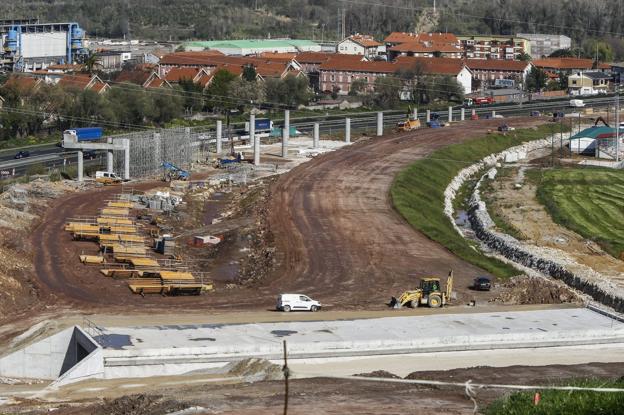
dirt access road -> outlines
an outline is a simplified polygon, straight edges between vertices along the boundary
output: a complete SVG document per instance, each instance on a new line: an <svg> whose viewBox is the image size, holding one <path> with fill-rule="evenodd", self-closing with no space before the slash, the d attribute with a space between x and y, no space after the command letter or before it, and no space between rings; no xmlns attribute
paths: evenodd
<svg viewBox="0 0 624 415"><path fill-rule="evenodd" d="M243 414L264 415L282 413L284 402L284 385L282 381L242 382L211 382L207 374L188 377L85 381L60 389L44 400L28 399L4 408L12 413L44 414L52 412L63 415L93 414L110 415L134 414L139 415L165 414L191 407L196 407L195 414ZM361 380L342 380L331 378L311 378L307 379L292 379L289 383L288 414L294 414L407 414L473 414L474 405L466 395L464 387L432 386ZM593 363L581 365L555 365L542 367L524 366L513 366L503 369L492 367L478 367L445 371L417 372L408 375L406 379L424 379L449 382L465 382L525 385L549 385L576 378L618 379L624 372L624 363ZM476 389L476 401L481 411L494 400L511 392L505 389ZM376 377L391 377L390 373L375 372ZM533 404L529 399L527 405Z"/></svg>
<svg viewBox="0 0 624 415"><path fill-rule="evenodd" d="M466 287L480 270L456 258L453 254L413 229L393 210L389 196L389 189L396 172L440 147L485 135L488 129L495 129L500 120L483 120L464 123L441 129L426 129L362 141L346 148L320 156L280 177L273 186L269 207L269 228L275 236L279 262L276 270L267 278L249 287L230 290L222 290L199 297L164 298L157 296L142 298L131 294L123 281L114 281L101 276L97 267L82 266L77 260L81 251L94 252L95 244L72 241L70 235L61 229L67 220L78 215L94 215L107 199L119 192L120 188L107 188L68 196L55 202L32 233L31 242L35 258L35 281L43 304L68 306L77 311L136 312L214 308L232 308L244 310L264 309L273 306L276 293L287 291L304 291L319 298L322 302L340 309L381 309L390 297L416 285L419 277L430 275L445 276L451 268L456 272L456 287L461 299L485 299L488 295L471 292ZM526 127L544 122L530 118L518 118L505 121L515 127ZM160 181L135 185L135 190L145 190L163 185Z"/></svg>
<svg viewBox="0 0 624 415"><path fill-rule="evenodd" d="M382 307L390 298L417 286L419 277L432 276L445 277L451 268L455 273L455 289L458 293L460 303L472 299L483 300L489 298L490 293L477 293L467 289L474 277L483 271L459 259L446 249L410 227L393 208L389 193L391 185L397 173L415 161L442 147L485 135L488 129L496 129L501 120L482 120L462 123L440 129L421 129L414 132L390 135L359 142L346 149L336 151L301 165L279 179L275 186L269 208L270 216L269 225L275 237L280 264L269 286L275 290L303 291L332 304L345 308ZM517 128L539 125L544 122L533 118L507 119L508 124Z"/></svg>

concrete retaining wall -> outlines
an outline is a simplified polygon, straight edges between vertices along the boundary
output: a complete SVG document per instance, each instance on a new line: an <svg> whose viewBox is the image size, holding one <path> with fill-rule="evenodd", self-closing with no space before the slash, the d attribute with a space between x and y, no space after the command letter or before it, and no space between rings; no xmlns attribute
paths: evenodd
<svg viewBox="0 0 624 415"><path fill-rule="evenodd" d="M103 360L101 347L87 334L80 327L76 326L64 330L56 334L23 348L0 359L0 376L18 378L54 380L54 384L60 385L77 381L89 377L93 377L103 372Z"/></svg>

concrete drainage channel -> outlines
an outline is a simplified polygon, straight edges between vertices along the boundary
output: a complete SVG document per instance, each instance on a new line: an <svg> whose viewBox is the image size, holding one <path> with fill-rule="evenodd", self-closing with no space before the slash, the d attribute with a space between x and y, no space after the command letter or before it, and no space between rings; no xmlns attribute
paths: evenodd
<svg viewBox="0 0 624 415"><path fill-rule="evenodd" d="M476 237L487 247L517 265L531 269L549 277L562 281L569 286L589 296L598 302L619 312L624 312L624 297L614 293L614 287L607 281L599 281L600 276L596 275L596 280L590 280L584 276L577 275L570 271L562 264L547 258L509 235L503 234L494 230L494 224L480 195L480 185L486 177L493 178L496 174L495 165L501 161L517 161L526 158L528 153L535 150L551 146L553 137L534 141L510 148L500 153L491 155L461 171L453 180L445 192L445 213L459 234L465 237L453 218L453 202L457 193L465 181L487 167L492 167L478 182L469 201L468 219Z"/></svg>
<svg viewBox="0 0 624 415"><path fill-rule="evenodd" d="M609 315L582 308L567 308L558 309L405 316L352 320L322 321L295 321L253 324L208 324L131 327L99 327L89 334L79 327L71 328L0 358L0 377L50 379L54 388L87 379L110 379L219 373L233 363L250 359L265 359L272 363L281 364L283 356L283 340L287 341L289 362L310 367L320 360L326 363L347 361L359 357L379 357L397 355L513 349L541 349L544 354L551 348L574 346L617 345L624 344L624 323Z"/></svg>

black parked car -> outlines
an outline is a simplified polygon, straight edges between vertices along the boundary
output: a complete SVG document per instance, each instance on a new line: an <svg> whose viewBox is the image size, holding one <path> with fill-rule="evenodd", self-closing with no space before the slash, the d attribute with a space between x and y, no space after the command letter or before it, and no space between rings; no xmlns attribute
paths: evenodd
<svg viewBox="0 0 624 415"><path fill-rule="evenodd" d="M19 151L14 157L14 159L20 159L28 157L30 157L30 155L29 151Z"/></svg>
<svg viewBox="0 0 624 415"><path fill-rule="evenodd" d="M478 277L474 279L472 288L475 290L484 291L489 291L491 288L491 282L489 278L483 277Z"/></svg>

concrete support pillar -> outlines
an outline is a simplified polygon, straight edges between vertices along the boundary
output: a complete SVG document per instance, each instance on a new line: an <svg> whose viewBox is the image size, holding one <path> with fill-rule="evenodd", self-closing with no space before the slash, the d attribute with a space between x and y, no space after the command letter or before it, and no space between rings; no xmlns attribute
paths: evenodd
<svg viewBox="0 0 624 415"><path fill-rule="evenodd" d="M415 121L418 117L418 110L417 108L413 108L413 111L412 116Z"/></svg>
<svg viewBox="0 0 624 415"><path fill-rule="evenodd" d="M81 182L84 180L83 175L84 174L83 169L83 152L82 150L78 150L78 165L77 167L78 181Z"/></svg>
<svg viewBox="0 0 624 415"><path fill-rule="evenodd" d="M351 120L350 118L346 118L345 123L345 141L346 143L350 143L351 141Z"/></svg>
<svg viewBox="0 0 624 415"><path fill-rule="evenodd" d="M460 119L462 121L466 120L465 119L465 108L461 108Z"/></svg>
<svg viewBox="0 0 624 415"><path fill-rule="evenodd" d="M260 139L257 137L255 137L255 115L251 113L249 122L250 124L249 132L250 136L250 143L254 142L253 143L253 149L254 165L257 166L260 164Z"/></svg>
<svg viewBox="0 0 624 415"><path fill-rule="evenodd" d="M283 158L287 158L288 154L288 149L290 134L290 112L289 110L285 110L284 115L284 127L282 137L282 156Z"/></svg>
<svg viewBox="0 0 624 415"><path fill-rule="evenodd" d="M496 112L494 109L491 114L492 118L495 118L496 116Z"/></svg>
<svg viewBox="0 0 624 415"><path fill-rule="evenodd" d="M450 106L448 108L448 121L451 122L453 121L453 108L454 107Z"/></svg>
<svg viewBox="0 0 624 415"><path fill-rule="evenodd" d="M383 112L378 112L377 117L377 136L382 136L383 134Z"/></svg>
<svg viewBox="0 0 624 415"><path fill-rule="evenodd" d="M130 140L128 139L123 139L124 151L124 179L129 181L130 177Z"/></svg>
<svg viewBox="0 0 624 415"><path fill-rule="evenodd" d="M221 120L218 120L216 126L216 154L218 158L221 155L222 151L222 142L223 124Z"/></svg>
<svg viewBox="0 0 624 415"><path fill-rule="evenodd" d="M107 160L107 172L112 174L113 170L113 151L108 149L106 154ZM113 142L112 138L108 137L110 138L107 138L107 142L108 144L112 144Z"/></svg>
<svg viewBox="0 0 624 415"><path fill-rule="evenodd" d="M427 123L431 121L431 112L428 108L428 110L426 110L426 121Z"/></svg>
<svg viewBox="0 0 624 415"><path fill-rule="evenodd" d="M319 148L320 132L320 124L318 123L314 123L313 143L313 148L315 149Z"/></svg>

